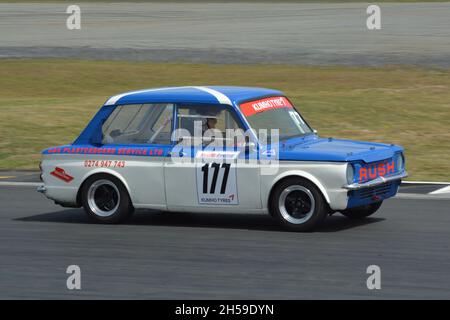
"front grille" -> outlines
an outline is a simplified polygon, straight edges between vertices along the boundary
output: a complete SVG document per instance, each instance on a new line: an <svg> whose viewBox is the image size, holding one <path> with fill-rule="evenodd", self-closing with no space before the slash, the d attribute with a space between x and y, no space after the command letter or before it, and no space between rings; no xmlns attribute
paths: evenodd
<svg viewBox="0 0 450 320"><path fill-rule="evenodd" d="M365 189L357 190L355 196L356 196L360 199L371 199L375 197L381 197L385 196L391 192L392 188L392 183L387 183L378 186Z"/></svg>
<svg viewBox="0 0 450 320"><path fill-rule="evenodd" d="M373 187L356 190L349 191L349 197L348 201L347 208L351 208L356 207L367 205L375 202L382 201L385 199L392 197L396 194L398 186L400 182L399 180L386 183Z"/></svg>

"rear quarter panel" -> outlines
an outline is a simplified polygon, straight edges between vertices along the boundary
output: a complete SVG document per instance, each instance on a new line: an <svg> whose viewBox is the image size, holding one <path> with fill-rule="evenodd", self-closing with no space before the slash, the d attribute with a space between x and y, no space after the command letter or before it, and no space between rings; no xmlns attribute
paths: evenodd
<svg viewBox="0 0 450 320"><path fill-rule="evenodd" d="M165 208L166 201L165 197L163 169L164 157L125 156L107 155L83 155L53 154L51 155L44 155L42 163L43 180L47 189L46 196L61 203L75 204L77 200L77 193L83 182L89 177L96 174L103 173L109 174L119 179L128 191L132 201L135 207ZM65 173L74 178L69 182L59 178L54 175L55 168L61 168ZM110 165L102 166L102 162ZM117 163L124 164L118 166Z"/></svg>

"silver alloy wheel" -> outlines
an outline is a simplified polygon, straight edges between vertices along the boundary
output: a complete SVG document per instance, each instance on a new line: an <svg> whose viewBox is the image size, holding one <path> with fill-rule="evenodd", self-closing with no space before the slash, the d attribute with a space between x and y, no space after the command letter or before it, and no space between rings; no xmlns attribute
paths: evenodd
<svg viewBox="0 0 450 320"><path fill-rule="evenodd" d="M280 195L278 204L280 212L284 219L289 222L293 224L300 224L304 223L310 219L314 212L315 208L315 200L313 195L310 190L302 186L298 185L292 185L283 190Z"/></svg>
<svg viewBox="0 0 450 320"><path fill-rule="evenodd" d="M117 210L119 206L120 202L120 193L117 187L114 183L109 180L103 179L94 182L89 188L87 195L87 199L90 210L95 214L101 217L108 217L114 214Z"/></svg>

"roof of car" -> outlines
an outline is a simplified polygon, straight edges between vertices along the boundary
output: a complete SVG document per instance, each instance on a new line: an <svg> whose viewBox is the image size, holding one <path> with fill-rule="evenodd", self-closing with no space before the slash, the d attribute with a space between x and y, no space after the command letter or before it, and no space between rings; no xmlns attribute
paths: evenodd
<svg viewBox="0 0 450 320"><path fill-rule="evenodd" d="M281 91L264 88L248 87L226 86L186 86L184 87L173 87L157 88L128 92L117 95L110 98L105 102L104 106L130 104L157 103L169 102L176 103L193 103L216 104L222 104L231 105L240 103L267 96L285 95Z"/></svg>

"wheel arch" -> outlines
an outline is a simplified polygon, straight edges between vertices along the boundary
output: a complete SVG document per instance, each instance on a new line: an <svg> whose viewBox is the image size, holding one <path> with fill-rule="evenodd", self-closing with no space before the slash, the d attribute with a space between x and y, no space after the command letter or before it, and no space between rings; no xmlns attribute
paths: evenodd
<svg viewBox="0 0 450 320"><path fill-rule="evenodd" d="M115 171L108 169L104 168L100 168L89 172L85 175L83 176L82 181L82 182L79 187L77 192L76 199L77 205L81 205L81 192L87 180L92 177L97 175L104 174L109 175L118 179L119 179L127 191L131 201L131 195L129 186L124 177Z"/></svg>
<svg viewBox="0 0 450 320"><path fill-rule="evenodd" d="M328 205L330 205L330 199L323 184L316 178L312 175L303 171L299 171L295 170L297 171L292 171L286 172L280 175L275 178L271 188L270 189L269 194L267 200L267 208L269 209L269 213L272 215L270 208L270 203L271 203L274 191L278 185L287 179L295 177L296 178L301 178L307 180L318 188Z"/></svg>

